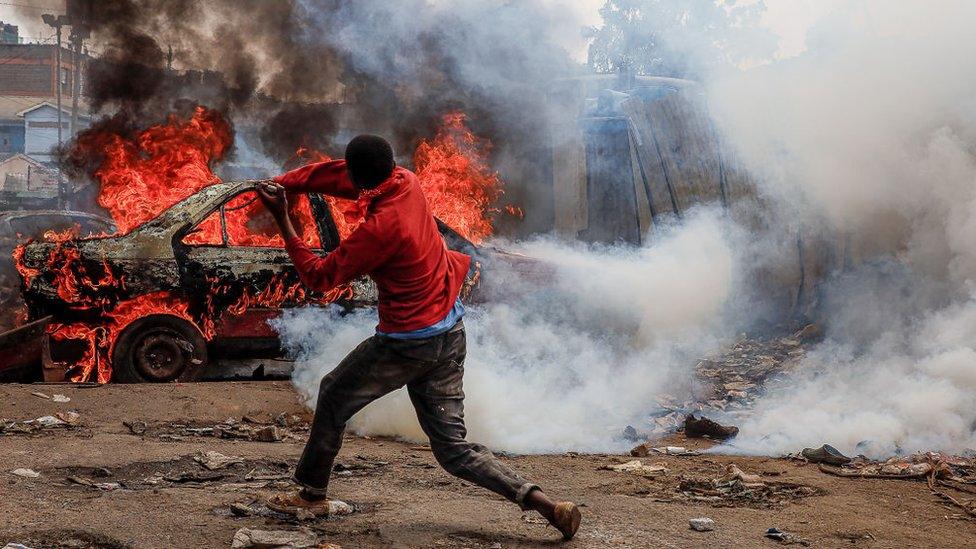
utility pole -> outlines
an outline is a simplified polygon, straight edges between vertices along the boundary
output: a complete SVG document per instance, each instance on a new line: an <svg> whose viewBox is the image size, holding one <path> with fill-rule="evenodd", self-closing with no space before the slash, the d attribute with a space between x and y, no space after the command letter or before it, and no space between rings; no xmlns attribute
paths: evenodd
<svg viewBox="0 0 976 549"><path fill-rule="evenodd" d="M63 135L62 120L63 116L62 105L62 51L62 26L69 24L69 18L65 15L61 15L43 14L42 19L46 24L55 28L57 40L56 51L56 68L55 72L56 80L57 108L57 120L58 150L62 145ZM61 209L65 208L66 200L62 170L59 165L57 170L58 176L58 208Z"/></svg>
<svg viewBox="0 0 976 549"><path fill-rule="evenodd" d="M72 55L73 62L72 97L72 105L70 135L73 136L78 133L78 102L81 89L82 69L81 65L83 40L90 36L90 32L88 28L75 21L72 27L71 39L73 48Z"/></svg>

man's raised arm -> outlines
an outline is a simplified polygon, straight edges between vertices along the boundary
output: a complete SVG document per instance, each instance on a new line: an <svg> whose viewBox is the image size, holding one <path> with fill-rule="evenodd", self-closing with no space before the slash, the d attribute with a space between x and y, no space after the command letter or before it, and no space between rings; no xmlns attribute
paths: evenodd
<svg viewBox="0 0 976 549"><path fill-rule="evenodd" d="M285 240L286 249L294 264L303 283L314 291L324 292L368 273L379 265L392 253L395 246L392 239L382 237L376 219L370 219L358 227L334 250L323 258L311 251L298 235L288 214L287 199L282 186L266 182L258 185L256 190L261 200L274 217Z"/></svg>
<svg viewBox="0 0 976 549"><path fill-rule="evenodd" d="M273 178L274 182L280 185L290 192L315 192L341 198L354 199L358 198L359 192L350 179L345 160L334 160L330 161L309 164Z"/></svg>

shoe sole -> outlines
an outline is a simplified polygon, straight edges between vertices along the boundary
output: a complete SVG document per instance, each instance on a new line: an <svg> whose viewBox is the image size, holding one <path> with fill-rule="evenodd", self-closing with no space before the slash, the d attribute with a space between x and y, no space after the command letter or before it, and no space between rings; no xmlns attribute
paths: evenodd
<svg viewBox="0 0 976 549"><path fill-rule="evenodd" d="M562 534L564 540L569 540L573 538L578 531L581 521L581 513L578 507L574 504L571 504L569 524L558 528Z"/></svg>

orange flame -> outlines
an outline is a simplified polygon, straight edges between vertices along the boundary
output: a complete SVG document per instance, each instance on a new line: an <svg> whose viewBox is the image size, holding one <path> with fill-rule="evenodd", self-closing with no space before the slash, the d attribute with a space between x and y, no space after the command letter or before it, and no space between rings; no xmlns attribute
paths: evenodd
<svg viewBox="0 0 976 549"><path fill-rule="evenodd" d="M118 303L112 311L106 314L108 321L99 326L83 323L50 325L48 329L53 340L62 341L68 339L83 340L88 344L82 357L70 367L66 376L71 381L82 382L91 380L93 376L98 383L107 383L111 378L112 372L110 354L119 335L133 320L153 314L170 314L184 319L197 326L197 324L189 312L189 305L185 300L178 298L167 292L156 292L143 295Z"/></svg>
<svg viewBox="0 0 976 549"><path fill-rule="evenodd" d="M89 344L83 356L67 373L70 380L108 382L111 377L110 355L118 335L134 320L152 314L173 314L196 325L208 341L215 336L216 321L225 310L237 315L252 307L277 308L287 303L327 303L353 296L348 284L324 295L312 295L298 282L287 282L284 276L276 276L263 288L233 288L212 279L205 310L198 316L191 313L189 302L168 292L155 292L116 303L114 298L125 288L124 278L113 273L108 263L86 266L70 234L49 234L44 237L56 244L47 262L60 298L73 308L97 310L105 320L100 323L51 324L49 332L54 340L81 339ZM78 152L105 159L94 172L100 183L99 203L109 211L123 235L203 188L219 182L210 167L225 156L232 143L231 127L214 111L199 106L188 120L172 114L166 124L150 127L132 140L106 130L81 135L77 143ZM434 214L474 243L492 235L492 204L502 193L499 176L488 168L489 143L475 136L467 127L463 112L448 113L434 139L421 141L414 155L415 170ZM271 220L253 194L243 194L224 205L228 244L235 246L283 246L283 242ZM305 231L304 237L309 246L321 247L307 197L294 201L292 216ZM224 240L218 211L183 241L188 244L217 244ZM349 216L351 201L326 197L341 238L347 237L359 222ZM23 265L23 246L14 250L15 263L27 285L42 272ZM296 155L306 161L325 161L328 156L301 148Z"/></svg>
<svg viewBox="0 0 976 549"><path fill-rule="evenodd" d="M466 114L459 112L444 115L442 124L433 139L421 141L414 155L415 170L434 215L472 242L479 243L492 234L493 226L491 217L492 203L502 194L501 183L498 174L489 168L487 158L490 151L490 143L474 135L466 125Z"/></svg>

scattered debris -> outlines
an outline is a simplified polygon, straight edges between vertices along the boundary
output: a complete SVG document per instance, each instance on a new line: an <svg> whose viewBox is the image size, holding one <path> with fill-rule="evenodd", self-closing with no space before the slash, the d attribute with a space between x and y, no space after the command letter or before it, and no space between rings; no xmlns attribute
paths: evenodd
<svg viewBox="0 0 976 549"><path fill-rule="evenodd" d="M341 500L329 500L329 516L340 516L349 515L355 511L355 507Z"/></svg>
<svg viewBox="0 0 976 549"><path fill-rule="evenodd" d="M254 441L265 442L277 442L283 440L283 435L279 430L277 426L272 425L263 427L251 433L250 439Z"/></svg>
<svg viewBox="0 0 976 549"><path fill-rule="evenodd" d="M333 465L333 474L340 476L358 476L368 474L378 468L388 465L390 462L375 460L363 455L357 455L355 461L347 462L338 462Z"/></svg>
<svg viewBox="0 0 976 549"><path fill-rule="evenodd" d="M202 451L193 457L195 461L208 470L213 471L221 469L233 464L243 464L243 459L239 457L235 457L227 456L215 451L210 450L206 451Z"/></svg>
<svg viewBox="0 0 976 549"><path fill-rule="evenodd" d="M738 427L732 426L724 426L714 421L704 417L696 418L694 414L686 416L684 423L684 432L687 437L694 438L707 438L715 440L724 440L735 437L739 431Z"/></svg>
<svg viewBox="0 0 976 549"><path fill-rule="evenodd" d="M743 482L748 485L761 484L763 479L758 475L744 473L739 467L734 464L730 464L727 468L729 474L725 477L723 477L722 482L732 482L738 480Z"/></svg>
<svg viewBox="0 0 976 549"><path fill-rule="evenodd" d="M1 549L32 549L32 548L25 545L19 543L15 543L11 542L12 543L8 543Z"/></svg>
<svg viewBox="0 0 976 549"><path fill-rule="evenodd" d="M40 473L31 469L23 468L18 468L11 471L13 475L25 478L37 478L41 476Z"/></svg>
<svg viewBox="0 0 976 549"><path fill-rule="evenodd" d="M72 411L66 412L59 412L54 415L60 421L68 425L73 425L77 424L80 418L80 414L76 412Z"/></svg>
<svg viewBox="0 0 976 549"><path fill-rule="evenodd" d="M189 437L208 437L266 442L279 442L287 440L302 440L310 425L297 415L281 414L275 418L267 419L245 416L240 420L229 418L219 423L204 423L192 420L150 424L144 421L124 421L123 423L132 435L153 437L168 441L182 441Z"/></svg>
<svg viewBox="0 0 976 549"><path fill-rule="evenodd" d="M689 416L705 414L725 420L744 417L759 397L763 395L769 386L788 381L791 373L801 362L805 354L803 343L812 340L810 334L802 330L790 337L760 339L743 337L722 354L700 360L696 368L696 387L686 395L659 395L655 397L656 407L649 415L649 431L645 432L638 427L624 429L623 438L634 441L648 440L672 434L683 429ZM737 428L723 429L685 432L690 437L706 435L715 440L725 440L737 434Z"/></svg>
<svg viewBox="0 0 976 549"><path fill-rule="evenodd" d="M799 544L805 546L809 546L811 542L794 534L783 531L776 528L770 528L764 533L765 537L778 541L782 544L785 545Z"/></svg>
<svg viewBox="0 0 976 549"><path fill-rule="evenodd" d="M693 518L689 520L689 525L691 529L700 532L713 531L715 522L712 519L705 517L698 518Z"/></svg>
<svg viewBox="0 0 976 549"><path fill-rule="evenodd" d="M662 465L645 465L639 460L633 460L622 464L601 466L600 469L609 470L620 472L626 472L642 476L651 478L663 475L669 472L669 469Z"/></svg>
<svg viewBox="0 0 976 549"><path fill-rule="evenodd" d="M241 502L235 502L230 505L230 511L234 516L243 517L251 516L259 514L259 510L253 508L251 504L239 503Z"/></svg>
<svg viewBox="0 0 976 549"><path fill-rule="evenodd" d="M524 513L521 517L522 521L531 524L545 525L549 525L548 520L534 512L529 513Z"/></svg>
<svg viewBox="0 0 976 549"><path fill-rule="evenodd" d="M50 415L39 417L33 420L26 421L25 423L32 423L39 426L44 427L50 427L62 425L68 423Z"/></svg>
<svg viewBox="0 0 976 549"><path fill-rule="evenodd" d="M143 421L123 421L123 425L127 427L131 433L137 435L141 435L145 433L148 427L147 423Z"/></svg>
<svg viewBox="0 0 976 549"><path fill-rule="evenodd" d="M278 531L260 530L249 528L241 528L234 535L231 547L235 549L241 549L306 548L318 547L317 536L311 532L303 531Z"/></svg>
<svg viewBox="0 0 976 549"><path fill-rule="evenodd" d="M61 394L55 394L51 397L54 402L61 403L65 403L70 402L71 399L65 395Z"/></svg>
<svg viewBox="0 0 976 549"><path fill-rule="evenodd" d="M770 508L783 505L793 500L823 493L811 487L787 482L766 482L759 475L746 473L733 463L725 468L725 474L717 478L686 476L680 476L677 491L685 501L697 503L706 503L714 507L726 507L744 505L756 508Z"/></svg>
<svg viewBox="0 0 976 549"><path fill-rule="evenodd" d="M812 463L819 463L838 466L851 462L851 458L844 455L838 450L829 444L825 444L820 447L815 449L811 448L804 448L801 452L801 456Z"/></svg>
<svg viewBox="0 0 976 549"><path fill-rule="evenodd" d="M630 451L630 455L636 457L645 457L652 454L659 454L675 456L696 456L701 455L701 452L689 450L684 447L675 446L655 447L651 446L650 443L644 443L635 447Z"/></svg>

